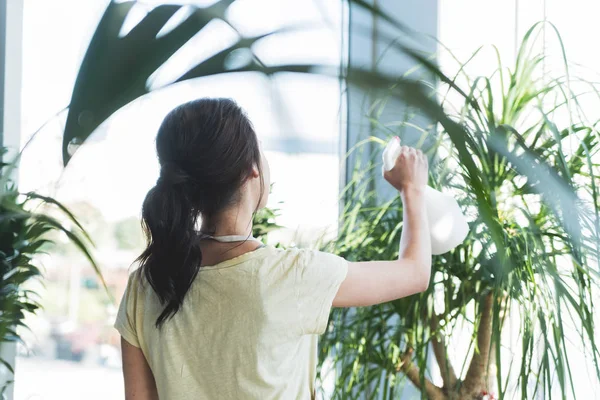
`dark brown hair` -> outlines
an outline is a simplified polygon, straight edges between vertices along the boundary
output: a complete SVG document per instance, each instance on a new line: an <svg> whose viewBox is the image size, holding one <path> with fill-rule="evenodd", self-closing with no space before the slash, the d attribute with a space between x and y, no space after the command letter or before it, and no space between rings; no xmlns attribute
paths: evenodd
<svg viewBox="0 0 600 400"><path fill-rule="evenodd" d="M196 276L202 260L197 223L200 217L209 217L234 204L238 199L241 187L250 175L253 166L260 168L260 151L257 138L251 123L241 108L231 99L200 99L180 105L166 116L159 129L156 139L156 147L161 170L157 183L148 193L143 204L142 223L147 239L147 247L138 259L143 274L165 307L156 322L157 327L177 313L183 302L184 298Z"/></svg>

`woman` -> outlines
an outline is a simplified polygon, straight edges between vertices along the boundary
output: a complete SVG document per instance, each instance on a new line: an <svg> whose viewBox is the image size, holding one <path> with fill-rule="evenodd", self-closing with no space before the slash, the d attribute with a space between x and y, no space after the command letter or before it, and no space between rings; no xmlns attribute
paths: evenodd
<svg viewBox="0 0 600 400"><path fill-rule="evenodd" d="M325 331L331 307L350 307L374 305L418 293L426 289L430 280L431 248L422 197L428 174L427 160L419 150L403 147L394 168L384 174L386 180L400 191L404 207L404 227L401 238L399 259L394 261L350 262L334 255L316 251L293 249L285 250L263 245L251 237L253 214L266 204L270 185L269 166L249 119L233 101L226 99L202 99L181 105L167 115L158 132L156 142L161 171L156 186L150 190L144 202L142 216L149 245L139 258L140 268L131 275L115 324L122 337L123 367L127 400L232 399L308 399L314 396L318 336Z"/></svg>

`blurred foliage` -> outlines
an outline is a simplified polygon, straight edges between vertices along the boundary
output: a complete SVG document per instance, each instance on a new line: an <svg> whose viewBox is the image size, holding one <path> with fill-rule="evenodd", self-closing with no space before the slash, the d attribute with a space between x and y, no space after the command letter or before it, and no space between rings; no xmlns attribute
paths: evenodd
<svg viewBox="0 0 600 400"><path fill-rule="evenodd" d="M229 7L236 0L219 0L208 7L202 8L189 5L163 4L153 8L127 34L121 34L124 24L132 9L140 4L135 1L110 2L97 27L82 61L73 90L63 137L63 159L65 166L76 150L92 133L101 124L122 107L154 90L158 90L175 83L222 73L245 72L258 72L269 75L279 72L308 72L314 69L312 65L265 65L251 48L260 41L281 32L276 31L249 37L240 33L237 41L197 64L177 78L159 87L152 87L151 77L173 55L213 20L222 20L235 30L234 26L228 23L226 15ZM183 11L186 16L180 23L171 29L166 28L170 19Z"/></svg>
<svg viewBox="0 0 600 400"><path fill-rule="evenodd" d="M266 244L267 242L267 237L269 233L282 227L276 223L276 219L280 214L278 208L269 208L265 207L256 212L253 219L253 236L261 241Z"/></svg>

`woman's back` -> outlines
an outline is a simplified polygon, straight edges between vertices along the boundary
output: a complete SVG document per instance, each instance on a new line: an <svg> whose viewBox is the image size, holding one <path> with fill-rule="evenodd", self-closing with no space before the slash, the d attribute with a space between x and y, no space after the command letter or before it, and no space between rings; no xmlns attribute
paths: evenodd
<svg viewBox="0 0 600 400"><path fill-rule="evenodd" d="M325 253L298 249L282 250L271 247L263 247L214 266L202 267L189 291L181 308L168 323L157 329L155 325L158 316L164 308L151 288L140 273L132 274L118 317L116 326L127 341L142 350L155 377L160 399L309 399L314 390L315 371L317 360L317 336L325 330L332 301L347 273L347 262L341 258Z"/></svg>
<svg viewBox="0 0 600 400"><path fill-rule="evenodd" d="M317 356L317 336L325 331L331 306L344 307L365 306L389 301L425 290L430 280L431 246L422 193L427 180L427 161L422 152L403 147L394 167L383 175L401 193L404 219L398 261L350 262L334 255L306 250L280 250L270 247L256 248L258 244L251 240L253 215L267 204L270 184L269 165L250 120L233 101L226 99L200 99L179 106L166 116L156 137L157 154L161 168L156 185L148 192L141 210L148 245L138 259L141 268L131 278L119 310L116 325L122 336L123 368L127 400L243 399L309 399L314 391Z"/></svg>

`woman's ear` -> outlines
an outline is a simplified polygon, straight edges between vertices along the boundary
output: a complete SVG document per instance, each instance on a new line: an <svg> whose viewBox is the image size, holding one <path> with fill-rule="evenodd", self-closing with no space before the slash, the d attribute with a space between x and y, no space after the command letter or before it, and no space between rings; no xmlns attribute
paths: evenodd
<svg viewBox="0 0 600 400"><path fill-rule="evenodd" d="M260 173L257 166L255 164L252 168L250 176L252 178L258 178L260 177Z"/></svg>

